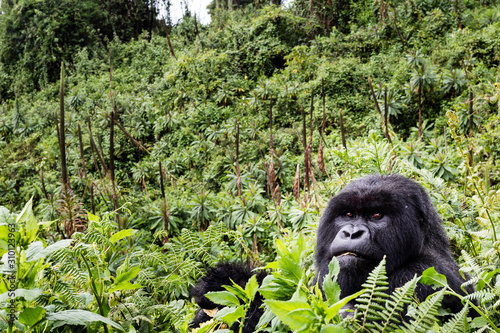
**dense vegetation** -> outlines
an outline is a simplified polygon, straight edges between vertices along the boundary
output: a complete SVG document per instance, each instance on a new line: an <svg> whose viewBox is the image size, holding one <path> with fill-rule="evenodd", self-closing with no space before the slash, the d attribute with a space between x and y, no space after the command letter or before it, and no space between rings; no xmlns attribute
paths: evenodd
<svg viewBox="0 0 500 333"><path fill-rule="evenodd" d="M257 291L266 298L266 313L259 327L268 332L315 332L384 331L439 332L500 331L500 169L496 162L500 156L500 4L494 0L390 0L386 1L296 0L287 9L257 1L213 1L209 26L200 25L189 12L176 26L159 19L157 1L2 0L0 27L0 196L0 329L10 332L86 331L91 332L186 332L196 309L189 296L189 289L208 267L220 261L245 261L273 272L273 279L259 289L251 282L245 290L234 289L212 296L228 307L198 333L212 330L222 322L240 321ZM325 296L313 285L315 228L326 201L350 180L371 173L402 173L426 187L441 215L458 262L478 291L464 298L465 310L452 317L439 307L444 294L451 293L442 277L429 270L420 281L446 287L419 305L412 297L416 278L388 298L383 292L384 263L374 271L360 297L356 318L342 319L337 313L346 300L340 300L335 280L324 286ZM399 312L408 305L411 319L405 323ZM468 308L474 307L480 316L467 319ZM15 251L15 267L9 267L10 250ZM13 304L17 320L7 320Z"/></svg>

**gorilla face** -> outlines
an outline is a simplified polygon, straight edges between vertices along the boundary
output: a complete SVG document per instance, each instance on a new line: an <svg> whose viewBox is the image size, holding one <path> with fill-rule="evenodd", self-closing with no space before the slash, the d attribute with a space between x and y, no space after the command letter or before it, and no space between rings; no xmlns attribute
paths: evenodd
<svg viewBox="0 0 500 333"><path fill-rule="evenodd" d="M321 218L317 234L316 263L319 273L320 284L324 275L328 273L328 265L332 258L336 257L341 265L338 280L342 290L342 295L345 296L360 290L368 275L377 265L385 255L388 276L426 255L425 245L434 246L434 256L447 256L447 240L440 225L440 221L425 191L417 184L399 175L383 176L374 175L353 182L331 200Z"/></svg>

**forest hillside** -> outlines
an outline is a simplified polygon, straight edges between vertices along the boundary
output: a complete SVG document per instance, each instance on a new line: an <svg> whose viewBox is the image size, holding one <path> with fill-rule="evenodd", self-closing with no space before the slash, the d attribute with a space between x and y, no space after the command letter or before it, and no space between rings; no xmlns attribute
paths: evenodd
<svg viewBox="0 0 500 333"><path fill-rule="evenodd" d="M160 7L169 10L169 1L123 0L3 0L0 15L0 332L191 332L189 325L198 308L188 293L202 274L219 262L243 262L252 267L266 267L275 280L260 288L253 284L214 296L225 308L197 332L228 332L227 325L242 321L257 292L265 299L265 312L256 329L265 332L390 332L398 329L410 332L500 332L500 315L500 108L500 2L493 0L296 0L282 7L280 1L214 0L210 6L211 24L201 25L187 9L181 22L174 24L160 15ZM390 296L384 293L385 266L376 267L359 298L356 316L344 318L338 314L344 303L335 280L321 292L315 286L314 252L319 218L330 198L356 178L371 174L400 173L424 186L442 220L455 258L477 291L461 298L465 310L451 316L441 305L442 298L453 293L443 276L430 272L421 280L443 289L423 303L412 297L415 285L407 284Z"/></svg>

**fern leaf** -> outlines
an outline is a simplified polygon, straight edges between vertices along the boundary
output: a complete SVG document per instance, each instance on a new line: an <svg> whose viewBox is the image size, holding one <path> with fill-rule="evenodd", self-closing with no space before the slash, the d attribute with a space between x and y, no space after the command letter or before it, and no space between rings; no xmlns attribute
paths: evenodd
<svg viewBox="0 0 500 333"><path fill-rule="evenodd" d="M462 310L454 315L450 320L445 323L441 329L442 332L445 333L466 332L467 322L468 305L466 304Z"/></svg>
<svg viewBox="0 0 500 333"><path fill-rule="evenodd" d="M465 299L472 300L477 300L483 304L484 304L493 300L494 300L496 295L493 293L486 290L480 290L482 291L477 291L469 295L465 296Z"/></svg>
<svg viewBox="0 0 500 333"><path fill-rule="evenodd" d="M370 327L374 327L373 321L381 319L380 314L384 309L382 305L388 296L386 293L388 284L385 266L385 257L380 263L369 275L363 287L365 291L357 300L358 304L355 305L362 314L361 324L361 328Z"/></svg>
<svg viewBox="0 0 500 333"><path fill-rule="evenodd" d="M392 332L399 328L403 319L401 315L406 305L413 301L413 297L414 291L416 287L417 281L417 277L415 274L415 277L400 288L396 289L385 303L385 306L380 315L382 322L378 323L374 323L377 328L382 332Z"/></svg>
<svg viewBox="0 0 500 333"><path fill-rule="evenodd" d="M434 323L438 314L438 309L440 305L446 289L441 289L441 290L432 295L432 296L418 306L415 312L407 314L415 318L408 323L405 323L405 325L409 330L411 332L422 332L424 333L432 329Z"/></svg>

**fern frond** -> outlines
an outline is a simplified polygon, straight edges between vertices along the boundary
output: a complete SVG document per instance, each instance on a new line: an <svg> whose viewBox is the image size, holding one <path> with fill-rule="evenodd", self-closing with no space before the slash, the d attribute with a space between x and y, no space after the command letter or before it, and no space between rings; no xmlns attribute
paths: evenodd
<svg viewBox="0 0 500 333"><path fill-rule="evenodd" d="M69 283L62 281L57 281L54 287L54 292L58 293L62 296L65 301L71 305L75 305L77 302L77 300L74 295L76 292L73 287Z"/></svg>
<svg viewBox="0 0 500 333"><path fill-rule="evenodd" d="M480 290L482 291L477 291L464 297L466 299L471 300L475 300L479 301L484 304L485 303L492 301L495 297L496 295L488 290Z"/></svg>
<svg viewBox="0 0 500 333"><path fill-rule="evenodd" d="M405 306L413 301L413 296L416 286L418 278L415 274L415 277L400 288L396 289L386 301L385 306L380 315L382 322L375 322L374 325L378 328L380 332L392 332L396 330L400 327L403 320L402 313L404 310Z"/></svg>
<svg viewBox="0 0 500 333"><path fill-rule="evenodd" d="M410 332L420 332L424 333L432 329L434 323L438 314L438 308L440 307L442 299L446 290L441 288L441 290L432 295L432 296L418 306L416 310L412 313L407 314L414 318L409 324L405 323L406 328L408 328Z"/></svg>
<svg viewBox="0 0 500 333"><path fill-rule="evenodd" d="M373 321L382 319L380 313L385 309L382 305L388 296L386 292L388 288L387 276L385 266L385 256L380 263L369 275L366 282L362 285L365 291L362 295L358 297L356 306L362 315L361 324L361 328L370 327L374 327Z"/></svg>
<svg viewBox="0 0 500 333"><path fill-rule="evenodd" d="M82 241L88 244L92 244L94 243L99 244L103 246L107 246L112 244L109 240L110 239L99 232L100 231L94 230L89 230L82 239Z"/></svg>
<svg viewBox="0 0 500 333"><path fill-rule="evenodd" d="M80 286L81 287L86 286L87 284L87 275L83 273L83 271L77 267L75 263L73 262L68 262L64 265L61 265L59 268L61 273L65 276L65 278L76 282L76 287Z"/></svg>
<svg viewBox="0 0 500 333"><path fill-rule="evenodd" d="M466 273L474 272L476 276L480 276L483 271L483 268L476 262L475 258L470 255L470 254L463 250L461 252L462 256L464 259L464 263L462 266L461 271L468 272Z"/></svg>
<svg viewBox="0 0 500 333"><path fill-rule="evenodd" d="M457 313L441 327L441 332L445 333L466 332L467 322L468 305L466 304L461 311Z"/></svg>

